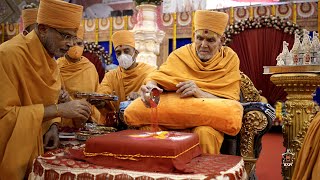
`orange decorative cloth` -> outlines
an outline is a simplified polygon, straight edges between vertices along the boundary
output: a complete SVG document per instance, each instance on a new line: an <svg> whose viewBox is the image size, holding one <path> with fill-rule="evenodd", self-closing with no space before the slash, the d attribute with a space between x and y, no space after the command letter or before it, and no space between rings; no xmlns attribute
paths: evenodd
<svg viewBox="0 0 320 180"><path fill-rule="evenodd" d="M228 14L227 14L223 12L212 11L204 10L198 10L195 12L194 21L195 30L205 29L210 30L217 33L217 34L222 35L224 34L229 18Z"/></svg>
<svg viewBox="0 0 320 180"><path fill-rule="evenodd" d="M203 62L199 59L196 53L194 44L189 44L178 49L171 53L165 63L161 65L159 69L148 76L146 81L153 80L157 82L163 88L168 91L176 91L177 89L176 85L180 82L189 80L193 80L201 90L217 96L229 99L239 100L240 96L240 80L239 59L236 53L231 48L223 46L209 61Z"/></svg>
<svg viewBox="0 0 320 180"><path fill-rule="evenodd" d="M69 93L74 100L74 96L73 96L75 92L83 92L87 93L96 92L98 88L99 84L99 77L95 67L86 57L82 56L79 61L75 63L71 62L70 62L64 57L62 57L57 60L58 66L60 70L63 82L66 89ZM91 118L95 121L98 122L100 119L100 113L96 107L92 106L92 114ZM69 126L73 126L71 120L63 119L63 124Z"/></svg>
<svg viewBox="0 0 320 180"><path fill-rule="evenodd" d="M232 99L221 104L224 106L220 108L219 102L212 99L204 99L207 104L198 101L203 99L191 98L184 99L177 96L174 92L170 95L161 95L160 102L158 109L163 112L158 114L159 124L161 119L163 124L177 128L197 127L193 131L199 135L200 139L200 143L204 153L214 154L219 152L223 139L223 135L216 131L220 131L229 134L234 135L238 133L241 127L242 109L237 101L230 100L240 100L240 80L239 59L237 55L232 49L223 46L210 60L203 62L198 58L195 49L195 43L181 47L170 54L166 62L160 66L159 70L152 73L146 78L146 81L154 81L166 91L176 91L177 89L176 85L181 82L192 80L203 91L223 98ZM136 105L132 104L125 110L125 119L129 124L142 125L150 121L150 113L146 113L146 108L137 100ZM214 112L218 113L211 122L212 117L210 116L212 112L207 110L212 108L213 103L217 106L219 110ZM229 113L228 108L234 105L236 112L231 120L226 118ZM185 126L181 123L185 120L188 122L194 122ZM193 104L192 108L187 109L184 107L192 107L187 104ZM140 111L145 113L138 115L137 112ZM223 124L218 120L226 120ZM167 105L163 102L167 98ZM176 104L170 104L170 101L174 102ZM136 107L140 109L133 110ZM192 111L197 112L194 115ZM170 116L173 111L174 115ZM164 107L160 110L160 106ZM171 117L166 119L166 117Z"/></svg>
<svg viewBox="0 0 320 180"><path fill-rule="evenodd" d="M314 118L311 123L307 132L305 136L304 141L295 164L295 168L294 170L292 179L295 180L319 180L320 178L320 113L318 113Z"/></svg>
<svg viewBox="0 0 320 180"><path fill-rule="evenodd" d="M135 48L135 44L134 33L130 31L126 30L122 30L115 32L112 36L112 41L114 48L115 48L120 45L128 45L134 48Z"/></svg>
<svg viewBox="0 0 320 180"><path fill-rule="evenodd" d="M38 12L37 21L38 24L42 24L47 25L54 28L63 28L78 29L81 21L82 19L83 6L66 2L61 0L40 0L39 8Z"/></svg>
<svg viewBox="0 0 320 180"><path fill-rule="evenodd" d="M191 97L187 98L180 98L180 95L175 93L165 93L160 95L160 102L157 108L158 125L170 129L186 129L201 126L209 126L218 131L234 136L240 131L242 123L243 109L242 105L237 101L226 99L200 98L195 98ZM124 112L125 120L128 125L140 127L142 126L151 124L151 112L150 108L146 108L140 98L138 98L129 105Z"/></svg>
<svg viewBox="0 0 320 180"><path fill-rule="evenodd" d="M19 179L23 179L26 173L31 170L32 160L43 153L43 145L42 136L48 129L53 122L60 122L60 117L43 123L44 107L52 104L57 103L61 86L61 81L58 68L54 59L50 57L46 50L42 45L36 33L33 31L25 36L19 34L12 39L0 45L0 75L1 79L0 84L0 127L1 131L0 140L0 179L8 179L12 180Z"/></svg>
<svg viewBox="0 0 320 180"><path fill-rule="evenodd" d="M185 170L187 164L194 158L202 154L199 144L199 140L197 135L193 133L188 133L168 131L162 131L156 132L133 130L126 130L108 134L101 136L93 137L86 141L85 150L74 150L70 149L71 156L77 159L81 159L96 165L101 165L105 167L117 168L130 170L158 172L180 172Z"/></svg>
<svg viewBox="0 0 320 180"><path fill-rule="evenodd" d="M37 16L38 10L37 8L33 8L31 9L26 9L22 10L22 17L23 27L24 25L23 29L24 29L33 24L38 23L36 22L37 20Z"/></svg>
<svg viewBox="0 0 320 180"><path fill-rule="evenodd" d="M117 67L116 69L112 70L105 74L105 76L100 85L97 93L111 94L115 93L116 96L118 96L119 100L115 102L111 102L112 104L111 106L117 111L119 110L119 106L120 102L125 101L130 92L137 92L141 89L140 88L148 74L155 70L155 67L149 65L144 63L139 62L137 66L132 69L128 70L126 70L121 67Z"/></svg>

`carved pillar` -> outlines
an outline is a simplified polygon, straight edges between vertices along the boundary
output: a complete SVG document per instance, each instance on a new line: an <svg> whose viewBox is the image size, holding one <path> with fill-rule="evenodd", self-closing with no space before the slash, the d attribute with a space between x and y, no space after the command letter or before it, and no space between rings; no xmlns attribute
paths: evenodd
<svg viewBox="0 0 320 180"><path fill-rule="evenodd" d="M288 93L287 97L287 101L285 102L286 114L284 117L282 132L283 130L284 141L283 143L287 150L290 149L294 156L293 166L284 166L284 162L282 168L282 174L285 179L291 179L294 169L295 161L300 150L307 130L311 121L318 110L318 106L316 104L313 100L312 93L315 91L316 87L320 86L320 66L315 67L315 66L273 66L269 67L264 67L266 74L278 73L271 76L271 81L278 86L284 87L286 92Z"/></svg>
<svg viewBox="0 0 320 180"><path fill-rule="evenodd" d="M133 31L135 34L136 49L140 52L138 56L137 57L137 62L143 62L151 65L157 67L157 55L159 55L160 49L160 44L162 41L165 35L165 33L158 28L157 23L157 6L148 4L144 4L136 7L138 10L137 21L138 21L136 25L134 26Z"/></svg>

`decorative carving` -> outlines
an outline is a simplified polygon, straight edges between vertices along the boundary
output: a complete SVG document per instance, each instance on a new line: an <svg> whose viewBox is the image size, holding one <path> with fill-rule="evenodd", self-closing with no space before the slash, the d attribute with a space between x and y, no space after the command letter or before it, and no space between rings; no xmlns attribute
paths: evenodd
<svg viewBox="0 0 320 180"><path fill-rule="evenodd" d="M240 131L240 155L244 158L246 171L249 175L255 170L255 166L257 159L255 150L256 146L255 143L256 143L255 139L257 135L258 135L267 128L268 124L268 120L266 114L273 120L275 116L275 112L271 112L272 106L271 109L268 105L264 105L265 112L254 109L261 109L260 104L255 108L252 102L260 102L261 98L258 90L254 86L251 80L245 74L241 72L241 93L242 97L241 101L243 104L244 108L250 107L253 109L246 112L243 117L243 122L242 127Z"/></svg>
<svg viewBox="0 0 320 180"><path fill-rule="evenodd" d="M311 64L320 64L320 52L319 54L320 48L320 42L318 38L319 34L318 33L314 31L313 34L313 36L311 44L311 54L312 60Z"/></svg>
<svg viewBox="0 0 320 180"><path fill-rule="evenodd" d="M252 82L249 78L249 77L245 75L245 74L241 72L241 89L242 99L243 97L242 102L260 102L261 100L261 98L259 92L254 86Z"/></svg>
<svg viewBox="0 0 320 180"><path fill-rule="evenodd" d="M134 26L133 31L135 34L136 49L140 52L137 57L137 62L143 62L153 66L157 67L157 55L159 55L160 49L160 44L164 38L165 34L163 31L159 30L157 23L157 17L156 6L154 5L146 5L148 4L144 5L137 6L138 12L137 19L138 23Z"/></svg>
<svg viewBox="0 0 320 180"><path fill-rule="evenodd" d="M283 132L285 136L284 141L284 146L289 148L295 152L299 152L303 142L303 140L305 135L311 122L311 121L318 110L318 107L315 102L308 100L287 100L285 104L287 113L284 117ZM288 139L290 130L292 131L293 126L294 122L293 123L293 119L295 115L302 115L306 118L299 122L299 124L294 124L302 128L296 134L292 134L293 137L289 138Z"/></svg>
<svg viewBox="0 0 320 180"><path fill-rule="evenodd" d="M312 99L312 94L316 88L316 87L320 86L320 74L312 73L284 73L282 74L275 74L271 76L271 81L278 86L283 86L288 94L286 103L285 101L286 113L283 119L283 130L284 141L283 143L286 148L291 150L295 155L295 159L299 152L305 136L307 130L314 116L320 109ZM282 167L282 173L285 179L290 179L292 175L295 163L294 163L292 167Z"/></svg>
<svg viewBox="0 0 320 180"><path fill-rule="evenodd" d="M295 33L295 38L293 46L291 50L290 51L291 55L292 53L293 61L289 64L286 65L296 65L301 64L300 61L299 53L303 51L301 51L301 45L302 47L300 40L300 35L297 33Z"/></svg>
<svg viewBox="0 0 320 180"><path fill-rule="evenodd" d="M246 157L255 158L254 147L254 138L259 132L263 130L267 127L268 123L267 117L260 111L249 111L244 115L242 128L240 132L241 136L240 145L240 152L242 157Z"/></svg>
<svg viewBox="0 0 320 180"><path fill-rule="evenodd" d="M283 41L283 48L282 52L278 55L276 59L277 61L277 66L285 66L283 65L289 66L293 65L298 66L303 65L318 64L319 57L320 53L318 52L320 47L319 40L317 36L318 34L314 31L313 35L312 43L309 34L310 32L304 29L303 30L303 39L301 43L300 38L300 33L299 31L295 31L295 40L292 48L289 53L288 48L288 43L285 41Z"/></svg>
<svg viewBox="0 0 320 180"><path fill-rule="evenodd" d="M314 91L316 87L320 86L320 76L319 74L309 73L288 73L284 74L276 74L271 76L271 81L278 86L286 87L285 88L285 90L288 94L287 98L288 100L292 99L299 100L312 100L312 96L311 95Z"/></svg>
<svg viewBox="0 0 320 180"><path fill-rule="evenodd" d="M277 66L290 65L293 63L293 59L292 55L289 51L288 46L290 44L285 41L283 41L283 48L282 52L278 55L276 59L277 61Z"/></svg>

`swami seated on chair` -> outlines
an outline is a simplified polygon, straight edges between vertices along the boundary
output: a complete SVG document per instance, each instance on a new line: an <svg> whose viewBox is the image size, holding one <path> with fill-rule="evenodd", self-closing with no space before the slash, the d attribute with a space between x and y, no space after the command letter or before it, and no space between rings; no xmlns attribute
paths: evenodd
<svg viewBox="0 0 320 180"><path fill-rule="evenodd" d="M157 71L150 73L146 80L146 84L141 87L142 97L132 102L124 112L125 120L128 125L143 128L151 124L150 119L150 109L145 107L147 96L153 88L157 88L162 93L160 96L160 102L157 108L158 114L158 122L160 129L173 130L183 130L197 133L199 135L200 143L203 153L214 154L218 154L224 139L224 134L235 135L240 131L241 127L243 111L242 105L238 102L240 97L240 80L239 59L237 55L231 48L223 46L225 39L224 33L228 20L228 16L226 13L211 11L200 10L195 12L195 42L184 46L172 52L169 56L167 60Z"/></svg>

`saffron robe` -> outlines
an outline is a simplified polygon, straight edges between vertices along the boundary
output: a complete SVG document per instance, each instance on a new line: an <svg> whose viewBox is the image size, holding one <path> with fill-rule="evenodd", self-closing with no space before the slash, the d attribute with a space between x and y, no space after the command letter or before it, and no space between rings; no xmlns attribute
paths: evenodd
<svg viewBox="0 0 320 180"><path fill-rule="evenodd" d="M119 106L121 101L126 101L126 97L132 92L138 92L148 74L149 74L156 69L156 68L147 64L139 62L137 66L132 69L128 70L126 70L121 67L120 66L113 70L105 74L105 76L100 85L98 91L100 93L109 94L113 94L113 93L118 96L118 101L113 102L109 105L113 107L110 108L117 111L119 111Z"/></svg>
<svg viewBox="0 0 320 180"><path fill-rule="evenodd" d="M202 62L198 57L196 53L194 44L188 44L172 52L165 63L160 66L159 70L152 73L148 76L147 80L154 80L163 88L168 91L176 91L177 89L176 85L180 82L189 80L193 80L201 90L217 96L229 99L238 100L240 99L240 80L239 59L236 53L231 48L223 46L211 59L206 62Z"/></svg>
<svg viewBox="0 0 320 180"><path fill-rule="evenodd" d="M1 79L0 84L0 127L1 131L0 140L0 179L23 179L30 169L34 158L43 153L43 143L42 136L49 128L53 122L59 122L61 118L57 118L43 122L44 112L44 107L58 102L59 94L61 87L61 79L59 74L59 70L55 61L47 52L40 41L36 33L33 31L25 36L19 34L12 39L0 45L0 75Z"/></svg>
<svg viewBox="0 0 320 180"><path fill-rule="evenodd" d="M76 92L82 92L89 93L96 92L98 88L99 84L99 77L95 67L86 57L82 56L78 62L74 63L69 61L64 57L59 58L57 61L65 88L70 95L72 99L75 99L74 94ZM91 117L94 122L99 122L100 118L100 113L96 107L92 105L91 108L92 112ZM67 119L63 118L62 121L62 126L68 126L72 127L76 125L74 125L71 119Z"/></svg>
<svg viewBox="0 0 320 180"><path fill-rule="evenodd" d="M318 113L314 118L311 123L305 136L304 141L295 164L295 168L294 170L292 179L295 180L316 180L320 179L320 113Z"/></svg>
<svg viewBox="0 0 320 180"><path fill-rule="evenodd" d="M193 43L184 46L172 52L165 63L160 66L159 70L152 73L147 77L146 81L152 80L156 82L166 91L175 91L179 88L175 87L179 82L183 82L189 80L193 80L202 91L224 98L234 100L240 100L240 80L239 59L236 53L231 48L223 46L211 59L206 62L202 62L198 57L195 48L195 44ZM214 154L218 154L219 152L224 138L222 133L208 126L197 126L190 131L198 134L200 139L200 146L202 147L203 153Z"/></svg>

